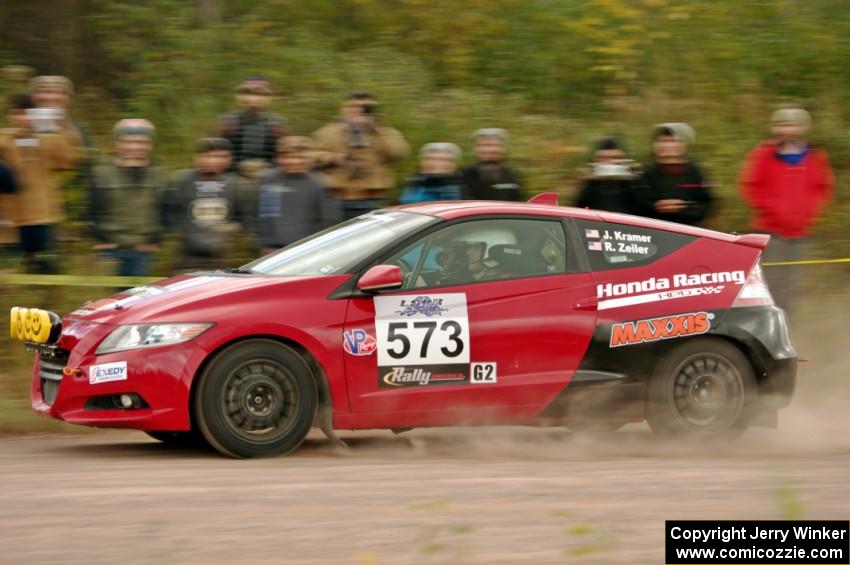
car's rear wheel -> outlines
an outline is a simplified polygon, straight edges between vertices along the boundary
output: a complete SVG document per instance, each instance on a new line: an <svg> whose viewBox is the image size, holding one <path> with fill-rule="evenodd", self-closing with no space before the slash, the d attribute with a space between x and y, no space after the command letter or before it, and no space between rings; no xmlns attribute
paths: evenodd
<svg viewBox="0 0 850 565"><path fill-rule="evenodd" d="M146 434L152 438L171 446L185 448L195 448L206 447L208 444L199 432L193 430L191 431L145 431Z"/></svg>
<svg viewBox="0 0 850 565"><path fill-rule="evenodd" d="M704 338L690 340L674 348L662 359L649 383L647 399L647 421L654 432L669 435L688 435L704 437L729 437L737 435L746 428L750 410L755 394L755 381L753 369L747 358L730 343L715 338Z"/></svg>
<svg viewBox="0 0 850 565"><path fill-rule="evenodd" d="M313 422L317 404L317 389L310 370L300 355L291 348L272 340L258 339L239 343L219 353L207 367L201 376L194 402L195 418L204 437L215 449L226 455L243 458L279 455L295 449L308 433Z"/></svg>

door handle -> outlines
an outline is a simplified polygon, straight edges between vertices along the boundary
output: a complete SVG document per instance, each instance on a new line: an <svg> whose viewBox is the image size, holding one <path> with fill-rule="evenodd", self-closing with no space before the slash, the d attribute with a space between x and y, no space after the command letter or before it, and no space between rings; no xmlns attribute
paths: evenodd
<svg viewBox="0 0 850 565"><path fill-rule="evenodd" d="M597 310L599 301L596 296L589 297L583 298L574 303L574 310L593 311Z"/></svg>

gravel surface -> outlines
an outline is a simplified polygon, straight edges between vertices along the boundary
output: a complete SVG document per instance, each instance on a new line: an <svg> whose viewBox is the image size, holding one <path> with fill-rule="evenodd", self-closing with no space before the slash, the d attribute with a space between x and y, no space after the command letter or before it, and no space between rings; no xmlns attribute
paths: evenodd
<svg viewBox="0 0 850 565"><path fill-rule="evenodd" d="M415 431L398 437L382 432L344 434L351 448L339 451L318 435L312 436L293 456L262 460L230 460L206 451L177 450L156 442L141 433L99 431L91 434L0 439L0 542L2 563L519 563L662 563L664 519L796 518L847 519L850 506L850 441L805 441L770 430L755 430L734 444L721 446L673 445L656 440L645 427L636 425L606 437L577 436L563 430L508 428Z"/></svg>

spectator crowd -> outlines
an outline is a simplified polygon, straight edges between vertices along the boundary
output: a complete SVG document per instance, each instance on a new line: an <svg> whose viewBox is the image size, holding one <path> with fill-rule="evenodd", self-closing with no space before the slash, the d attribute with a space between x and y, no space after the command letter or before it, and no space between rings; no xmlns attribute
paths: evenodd
<svg viewBox="0 0 850 565"><path fill-rule="evenodd" d="M86 187L93 250L116 264L116 275L147 276L166 233L180 235L176 271L223 268L237 234L250 233L257 252L268 253L336 223L388 205L459 199L521 201L524 193L522 175L509 164L510 135L503 128L481 128L471 135L472 163L464 167L461 147L444 141L429 142L418 151L419 171L399 185L393 166L411 152L403 133L381 122L379 99L367 92L350 93L341 104L339 116L309 136L293 134L284 118L268 110L273 97L272 85L262 77L248 77L235 88L236 109L220 116L212 136L196 140L192 167L169 175L151 158L157 141L155 125L144 119L121 119L112 130L112 152L100 161L93 158L94 141L86 126L69 113L74 87L64 76L37 76L30 81L30 92L13 95L8 104L8 127L0 131L0 245L17 253L24 273L57 273L57 227L64 215L63 188L73 182ZM660 123L651 131L652 158L642 166L630 158L620 137L607 135L597 142L582 175L575 206L639 215L699 226L712 211L716 201L708 175L690 154L696 132L686 123ZM747 156L739 182L741 195L751 209L753 229L773 236L765 260L790 261L804 257L807 238L832 195L833 179L826 153L808 140L811 118L805 110L793 108L776 111L770 121L770 136ZM794 269L768 274L777 302L788 309L798 283Z"/></svg>

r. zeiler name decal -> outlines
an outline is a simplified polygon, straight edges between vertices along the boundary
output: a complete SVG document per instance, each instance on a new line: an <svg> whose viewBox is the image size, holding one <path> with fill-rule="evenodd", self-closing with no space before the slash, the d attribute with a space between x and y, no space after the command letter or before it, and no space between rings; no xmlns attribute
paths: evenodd
<svg viewBox="0 0 850 565"><path fill-rule="evenodd" d="M637 234L629 233L618 230L612 230L609 234L609 230L605 230L603 235L605 251L627 253L638 255L647 255L650 251L649 245L640 245L641 243L652 244L652 236L648 234Z"/></svg>
<svg viewBox="0 0 850 565"><path fill-rule="evenodd" d="M706 312L692 313L613 324L609 344L611 348L623 346L696 335L708 333L714 315Z"/></svg>

